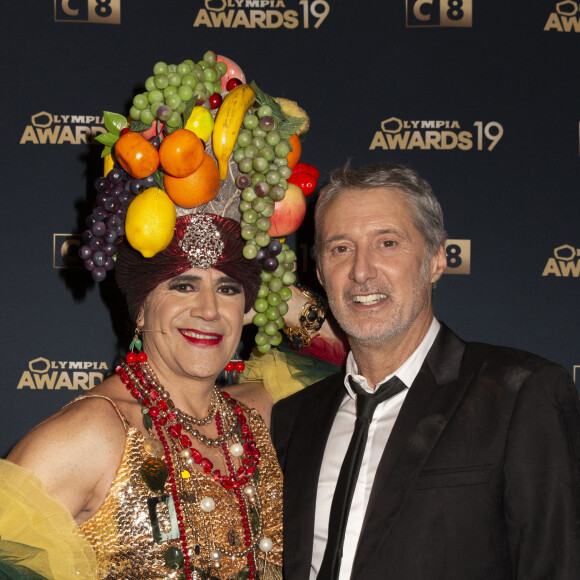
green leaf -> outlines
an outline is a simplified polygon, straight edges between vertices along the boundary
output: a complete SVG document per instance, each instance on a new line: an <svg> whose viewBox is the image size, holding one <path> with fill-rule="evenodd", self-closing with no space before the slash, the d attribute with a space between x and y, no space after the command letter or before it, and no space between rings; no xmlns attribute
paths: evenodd
<svg viewBox="0 0 580 580"><path fill-rule="evenodd" d="M155 180L157 184L160 189L164 190L164 183L163 179L164 173L157 169L153 175Z"/></svg>
<svg viewBox="0 0 580 580"><path fill-rule="evenodd" d="M263 92L256 84L253 80L250 85L256 95L255 100L258 105L269 105L272 109L272 118L277 122L277 129L283 139L287 140L298 131L304 122L303 118L287 115L282 109L279 103L272 97Z"/></svg>
<svg viewBox="0 0 580 580"><path fill-rule="evenodd" d="M249 577L250 572L249 567L245 566L241 571L239 575L239 579L242 580L247 580Z"/></svg>
<svg viewBox="0 0 580 580"><path fill-rule="evenodd" d="M131 131L138 132L144 131L149 129L152 127L152 123L146 125L140 121L134 120L132 120L131 125L130 127Z"/></svg>
<svg viewBox="0 0 580 580"><path fill-rule="evenodd" d="M101 154L101 158L103 158L110 154L112 150L111 147L104 147L102 152Z"/></svg>
<svg viewBox="0 0 580 580"><path fill-rule="evenodd" d="M195 105L196 100L197 99L193 98L191 99L185 103L186 106L184 111L182 115L183 121L183 126L185 127Z"/></svg>
<svg viewBox="0 0 580 580"><path fill-rule="evenodd" d="M119 136L112 133L102 133L96 136L97 141L107 147L113 147L118 140Z"/></svg>
<svg viewBox="0 0 580 580"><path fill-rule="evenodd" d="M109 132L119 136L121 130L127 127L128 123L126 117L120 114L115 113L106 111L104 113L104 123L106 128Z"/></svg>

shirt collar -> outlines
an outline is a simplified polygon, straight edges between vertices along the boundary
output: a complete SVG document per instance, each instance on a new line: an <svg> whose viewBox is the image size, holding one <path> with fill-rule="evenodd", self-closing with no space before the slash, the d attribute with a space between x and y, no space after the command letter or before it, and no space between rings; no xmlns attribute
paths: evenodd
<svg viewBox="0 0 580 580"><path fill-rule="evenodd" d="M416 349L405 361L400 367L386 377L375 386L377 388L395 375L402 381L407 388L410 388L418 373L439 331L441 325L434 317L430 326L422 341ZM347 357L346 364L346 371L344 382L347 392L351 398L357 399L349 383L350 376L367 391L371 393L375 391L368 384L366 378L358 373L358 366L354 358L352 351L350 351Z"/></svg>

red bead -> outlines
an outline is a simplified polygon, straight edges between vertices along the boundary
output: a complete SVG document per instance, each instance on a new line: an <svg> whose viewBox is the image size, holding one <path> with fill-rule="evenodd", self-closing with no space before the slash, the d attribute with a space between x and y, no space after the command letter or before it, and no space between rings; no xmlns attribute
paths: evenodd
<svg viewBox="0 0 580 580"><path fill-rule="evenodd" d="M146 353L142 352L139 352L136 357L136 359L139 363L143 363L147 361L147 357Z"/></svg>
<svg viewBox="0 0 580 580"><path fill-rule="evenodd" d="M159 400L158 406L160 410L165 411L168 409L168 406L166 402L162 400L160 402Z"/></svg>
<svg viewBox="0 0 580 580"><path fill-rule="evenodd" d="M231 361L227 363L225 367L226 372L230 372L234 370L235 366L233 362L231 362Z"/></svg>
<svg viewBox="0 0 580 580"><path fill-rule="evenodd" d="M167 418L165 417L159 417L157 423L162 426L165 426L167 423Z"/></svg>
<svg viewBox="0 0 580 580"><path fill-rule="evenodd" d="M210 473L213 468L213 464L209 459L205 458L203 458L201 462L201 464L203 468L206 473Z"/></svg>
<svg viewBox="0 0 580 580"><path fill-rule="evenodd" d="M237 361L234 366L236 371L241 372L245 369L245 363L242 361Z"/></svg>
<svg viewBox="0 0 580 580"><path fill-rule="evenodd" d="M168 430L169 434L176 439L180 437L182 426L179 424L176 425L172 425Z"/></svg>
<svg viewBox="0 0 580 580"><path fill-rule="evenodd" d="M159 395L157 391L153 390L152 389L149 393L149 395L151 398L151 399L155 400L157 399Z"/></svg>
<svg viewBox="0 0 580 580"><path fill-rule="evenodd" d="M137 358L134 352L130 351L132 352L127 353L126 357L125 358L126 362L130 364L134 363L137 359Z"/></svg>
<svg viewBox="0 0 580 580"><path fill-rule="evenodd" d="M226 399L230 399L231 397L228 392L222 391L222 396Z"/></svg>
<svg viewBox="0 0 580 580"><path fill-rule="evenodd" d="M154 418L158 417L160 412L159 408L152 406L154 407L150 407L149 412L150 416Z"/></svg>
<svg viewBox="0 0 580 580"><path fill-rule="evenodd" d="M168 420L170 421L174 421L176 418L176 416L174 412L169 412L167 415Z"/></svg>
<svg viewBox="0 0 580 580"><path fill-rule="evenodd" d="M198 450L191 448L192 457L197 464L199 464L202 462L203 458L201 454Z"/></svg>
<svg viewBox="0 0 580 580"><path fill-rule="evenodd" d="M131 390L131 394L135 399L139 399L141 398L141 394L139 390L140 389L134 388Z"/></svg>
<svg viewBox="0 0 580 580"><path fill-rule="evenodd" d="M192 445L191 439L186 435L182 435L180 438L180 442L183 447L185 447L190 448Z"/></svg>

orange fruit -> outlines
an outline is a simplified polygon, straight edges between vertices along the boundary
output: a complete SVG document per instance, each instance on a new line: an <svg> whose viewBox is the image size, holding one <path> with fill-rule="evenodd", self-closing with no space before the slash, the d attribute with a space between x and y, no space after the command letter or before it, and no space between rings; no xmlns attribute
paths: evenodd
<svg viewBox="0 0 580 580"><path fill-rule="evenodd" d="M134 132L127 132L118 139L115 145L115 155L117 160L125 170L133 177L137 179L141 179L149 176L157 170L159 165L159 154L156 148L146 139L138 133Z"/></svg>
<svg viewBox="0 0 580 580"><path fill-rule="evenodd" d="M189 175L182 177L175 177L168 174L164 175L164 183L165 191L174 203L184 208L192 208L206 203L210 201L216 196L219 191L221 183L218 167L216 161L209 155L204 153L202 162L198 169Z"/></svg>
<svg viewBox="0 0 580 580"><path fill-rule="evenodd" d="M197 135L188 129L178 129L170 134L163 140L159 149L159 154L160 162L165 172L174 177L183 178L193 173L200 167L205 153L203 143Z"/></svg>
<svg viewBox="0 0 580 580"><path fill-rule="evenodd" d="M289 140L290 146L293 148L287 156L288 162L288 166L292 169L295 167L299 160L301 155L301 143L298 134L294 133Z"/></svg>

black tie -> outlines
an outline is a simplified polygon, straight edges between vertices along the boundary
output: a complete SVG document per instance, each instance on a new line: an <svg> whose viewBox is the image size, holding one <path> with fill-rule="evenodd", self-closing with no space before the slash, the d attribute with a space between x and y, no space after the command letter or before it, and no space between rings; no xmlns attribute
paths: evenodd
<svg viewBox="0 0 580 580"><path fill-rule="evenodd" d="M351 376L349 379L351 387L357 396L356 400L357 416L353 434L340 471L330 511L328 539L323 559L317 580L334 580L338 578L342 556L346 525L354 491L367 441L369 427L377 405L402 391L405 387L401 380L394 376L385 383L374 393L367 393Z"/></svg>

